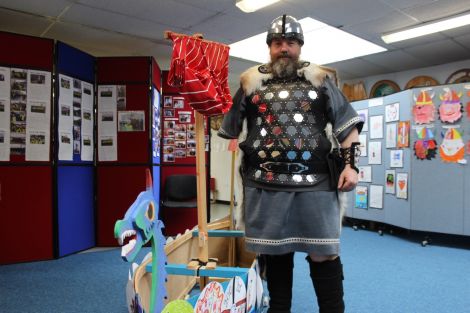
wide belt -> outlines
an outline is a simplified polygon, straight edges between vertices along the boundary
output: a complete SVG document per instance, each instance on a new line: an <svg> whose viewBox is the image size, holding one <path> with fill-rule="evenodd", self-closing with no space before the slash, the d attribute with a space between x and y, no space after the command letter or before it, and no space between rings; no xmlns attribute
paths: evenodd
<svg viewBox="0 0 470 313"><path fill-rule="evenodd" d="M327 162L311 162L304 164L305 163L285 162L267 162L259 164L260 168L268 172L280 173L285 174L306 174L325 173L329 173L329 168Z"/></svg>

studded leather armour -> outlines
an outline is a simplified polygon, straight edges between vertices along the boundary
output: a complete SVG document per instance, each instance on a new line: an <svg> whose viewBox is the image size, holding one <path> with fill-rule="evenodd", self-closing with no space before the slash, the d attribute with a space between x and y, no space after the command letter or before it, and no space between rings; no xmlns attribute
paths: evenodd
<svg viewBox="0 0 470 313"><path fill-rule="evenodd" d="M251 95L247 97L248 134L247 139L239 145L245 154L245 178L254 182L271 185L298 186L312 186L318 181L319 175L328 173L326 158L331 148L331 144L325 135L324 130L327 122L326 109L326 96L323 90L316 88L305 79L297 77L291 80L269 80Z"/></svg>

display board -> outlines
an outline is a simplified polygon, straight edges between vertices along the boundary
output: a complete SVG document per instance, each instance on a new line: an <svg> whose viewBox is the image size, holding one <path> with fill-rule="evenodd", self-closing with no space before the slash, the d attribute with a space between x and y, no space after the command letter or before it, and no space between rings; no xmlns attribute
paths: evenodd
<svg viewBox="0 0 470 313"><path fill-rule="evenodd" d="M54 59L54 40L0 32L1 49L0 50L0 210L2 214L0 221L0 235L5 238L0 256L0 264L48 259L53 257L52 202L52 164L51 159L52 113L52 74Z"/></svg>
<svg viewBox="0 0 470 313"><path fill-rule="evenodd" d="M470 149L470 83L417 88L378 98L351 103L357 111L368 122L359 139L367 145L359 158L360 180L357 188L349 194L349 207L345 216L366 220L376 221L414 230L463 235L470 235L470 198L467 191L470 181L469 159Z"/></svg>
<svg viewBox="0 0 470 313"><path fill-rule="evenodd" d="M94 166L95 147L94 143L95 75L95 57L61 42L56 42L56 59L55 110L55 156L56 164L55 168L56 186L56 235L57 241L56 256L60 257L96 246L95 245L94 190L95 171Z"/></svg>

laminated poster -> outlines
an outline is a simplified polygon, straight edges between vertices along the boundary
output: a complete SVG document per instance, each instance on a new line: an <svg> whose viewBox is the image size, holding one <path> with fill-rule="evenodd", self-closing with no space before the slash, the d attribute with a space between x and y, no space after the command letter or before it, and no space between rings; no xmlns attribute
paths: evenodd
<svg viewBox="0 0 470 313"><path fill-rule="evenodd" d="M408 183L408 174L406 173L397 173L396 176L397 186L396 190L396 194L397 198L406 199L407 199Z"/></svg>
<svg viewBox="0 0 470 313"><path fill-rule="evenodd" d="M397 144L397 123L391 123L386 125L386 148L396 148Z"/></svg>
<svg viewBox="0 0 470 313"><path fill-rule="evenodd" d="M368 119L369 121L368 114L368 109L360 109L362 110L357 110L357 113L360 118L364 123L363 125L362 132L368 131Z"/></svg>
<svg viewBox="0 0 470 313"><path fill-rule="evenodd" d="M400 121L398 124L397 142L397 146L398 148L402 148L409 147L409 141L410 125L410 121Z"/></svg>
<svg viewBox="0 0 470 313"><path fill-rule="evenodd" d="M390 194L395 194L395 188L396 174L395 170L386 170L385 173L385 193Z"/></svg>
<svg viewBox="0 0 470 313"><path fill-rule="evenodd" d="M10 161L10 68L0 67L0 161Z"/></svg>
<svg viewBox="0 0 470 313"><path fill-rule="evenodd" d="M358 181L361 182L372 182L372 167L370 166L358 166L359 172L358 177Z"/></svg>
<svg viewBox="0 0 470 313"><path fill-rule="evenodd" d="M463 110L463 106L460 100L462 96L462 92L458 93L454 90L447 87L443 89L444 93L439 95L441 102L438 112L439 112L439 119L444 123L451 124L457 122L461 119Z"/></svg>
<svg viewBox="0 0 470 313"><path fill-rule="evenodd" d="M366 209L367 209L368 197L368 187L366 186L356 186L355 191L355 208Z"/></svg>
<svg viewBox="0 0 470 313"><path fill-rule="evenodd" d="M415 142L413 146L415 155L419 160L430 160L435 158L437 150L437 143L434 138L434 136L431 129L423 126L416 127L417 138L418 138Z"/></svg>
<svg viewBox="0 0 470 313"><path fill-rule="evenodd" d="M383 115L380 115L376 116L371 116L369 126L370 124L370 139L378 139L383 138Z"/></svg>
<svg viewBox="0 0 470 313"><path fill-rule="evenodd" d="M381 185L370 185L370 199L369 206L372 208L383 209L383 186Z"/></svg>
<svg viewBox="0 0 470 313"><path fill-rule="evenodd" d="M370 141L369 143L368 160L369 158L368 163L371 164L381 164L382 156L381 158L382 148L382 142L378 141Z"/></svg>
<svg viewBox="0 0 470 313"><path fill-rule="evenodd" d="M439 153L441 158L444 162L453 163L460 163L464 164L467 162L464 158L464 143L460 133L457 129L453 127L448 127L445 134L441 134L443 138L443 140L439 148Z"/></svg>
<svg viewBox="0 0 470 313"><path fill-rule="evenodd" d="M415 124L427 124L433 122L435 119L435 107L432 99L435 95L434 92L428 92L428 90L422 89L417 97L414 93L413 98L415 102L412 109L412 113L414 120Z"/></svg>
<svg viewBox="0 0 470 313"><path fill-rule="evenodd" d="M389 104L385 106L385 122L391 122L398 121L399 119L399 113L400 103L398 102L390 104Z"/></svg>

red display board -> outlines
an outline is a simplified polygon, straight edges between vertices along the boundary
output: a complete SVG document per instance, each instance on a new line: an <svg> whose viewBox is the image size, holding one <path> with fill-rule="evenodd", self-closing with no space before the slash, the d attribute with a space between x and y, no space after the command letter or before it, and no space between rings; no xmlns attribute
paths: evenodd
<svg viewBox="0 0 470 313"><path fill-rule="evenodd" d="M98 197L97 236L97 246L118 246L117 241L114 237L114 226L116 221L123 218L127 210L141 192L146 189L146 179L145 170L149 167L145 166L100 166L97 171L97 184L98 188L97 193Z"/></svg>
<svg viewBox="0 0 470 313"><path fill-rule="evenodd" d="M150 83L150 75L151 57L99 57L97 60L97 84L106 84L116 82L133 82Z"/></svg>
<svg viewBox="0 0 470 313"><path fill-rule="evenodd" d="M5 264L49 259L53 258L53 226L52 191L52 169L48 166L0 166L0 238L2 238L0 257L0 264Z"/></svg>

